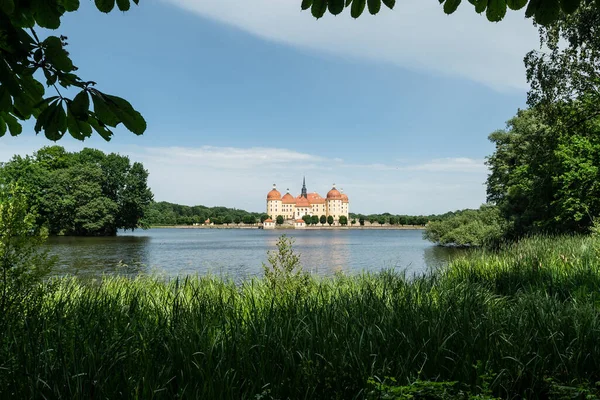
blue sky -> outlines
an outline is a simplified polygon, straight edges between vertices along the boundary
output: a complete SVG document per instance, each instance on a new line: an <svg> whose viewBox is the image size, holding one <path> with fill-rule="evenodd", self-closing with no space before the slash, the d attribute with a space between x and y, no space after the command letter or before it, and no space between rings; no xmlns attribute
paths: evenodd
<svg viewBox="0 0 600 400"><path fill-rule="evenodd" d="M424 214L477 206L485 200L483 158L494 150L486 137L525 105L526 85L522 60L527 50L537 47L537 34L530 20L524 20L521 13L514 13L498 25L487 22L465 3L456 14L446 17L435 0L408 0L399 3L396 10L354 20L348 16L328 17L318 21L299 9L299 0L259 0L248 2L229 0L144 0L128 13L101 14L85 1L80 11L66 17L58 33L69 36L69 50L82 78L95 80L100 90L127 98L147 118L148 130L141 138L121 129L109 144L97 137L82 144L67 138L58 143L72 150L87 146L129 155L134 160L142 161L150 173L149 182L157 199L189 204L222 205L258 211L264 208L264 198L273 183L298 193L304 174L310 190L325 194L333 182L344 188L351 200L351 211ZM30 125L19 138L0 138L0 161L6 160L16 153L27 154L51 142L35 137Z"/></svg>

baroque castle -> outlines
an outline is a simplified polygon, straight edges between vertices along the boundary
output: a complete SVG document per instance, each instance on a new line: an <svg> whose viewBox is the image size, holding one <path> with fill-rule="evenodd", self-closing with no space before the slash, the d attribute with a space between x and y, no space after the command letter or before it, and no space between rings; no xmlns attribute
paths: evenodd
<svg viewBox="0 0 600 400"><path fill-rule="evenodd" d="M267 214L273 219L280 215L286 220L292 220L296 221L306 215L312 216L315 215L320 217L321 215L332 216L337 225L340 216L349 217L349 200L347 195L337 190L334 183L332 189L327 193L326 198L321 197L317 192L307 193L306 185L304 178L302 187L301 194L294 198L290 193L288 188L286 193L283 197L273 184L273 188L267 195Z"/></svg>

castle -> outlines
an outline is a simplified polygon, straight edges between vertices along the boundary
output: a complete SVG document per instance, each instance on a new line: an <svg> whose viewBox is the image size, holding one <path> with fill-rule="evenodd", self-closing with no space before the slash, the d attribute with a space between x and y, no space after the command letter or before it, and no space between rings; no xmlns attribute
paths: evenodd
<svg viewBox="0 0 600 400"><path fill-rule="evenodd" d="M347 195L337 190L334 183L332 189L328 192L326 198L321 197L317 192L307 193L306 185L304 178L301 194L294 198L290 193L288 188L286 193L282 198L274 183L273 188L267 195L267 214L274 220L280 215L286 220L292 220L296 221L306 215L313 216L332 216L337 225L340 216L349 217L349 200Z"/></svg>

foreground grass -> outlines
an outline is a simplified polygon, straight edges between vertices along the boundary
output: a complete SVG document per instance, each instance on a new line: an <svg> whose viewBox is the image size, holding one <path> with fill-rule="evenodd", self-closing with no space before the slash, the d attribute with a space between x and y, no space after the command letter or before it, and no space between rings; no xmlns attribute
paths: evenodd
<svg viewBox="0 0 600 400"><path fill-rule="evenodd" d="M458 393L482 394L504 398L576 398L585 394L594 399L594 382L600 380L600 261L595 238L531 238L497 253L474 252L432 275L410 279L393 272L326 279L309 279L274 287L266 280L252 280L240 285L210 277L164 281L151 277L127 278L109 277L89 285L69 277L50 281L20 309L5 314L0 321L0 398L103 398L300 399L405 398L406 393L429 393L434 381L443 382L442 391L467 399ZM388 394L404 384L411 387Z"/></svg>

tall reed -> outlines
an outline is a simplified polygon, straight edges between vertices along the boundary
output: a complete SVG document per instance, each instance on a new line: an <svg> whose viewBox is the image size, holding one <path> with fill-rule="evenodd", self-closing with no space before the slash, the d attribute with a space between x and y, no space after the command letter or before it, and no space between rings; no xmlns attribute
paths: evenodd
<svg viewBox="0 0 600 400"><path fill-rule="evenodd" d="M188 277L166 281L155 277L128 278L109 276L92 285L73 278L58 278L44 283L44 291L18 313L3 316L0 335L0 398L26 398L251 399L347 399L368 397L368 380L392 377L401 385L417 380L457 381L476 394L485 384L500 398L548 396L550 379L568 384L600 381L600 321L597 293L600 288L599 262L594 239L579 237L531 238L495 253L474 252L429 275L410 279L395 271L328 278L309 278L282 291L263 279L253 279L240 284L213 277Z"/></svg>

